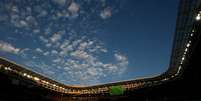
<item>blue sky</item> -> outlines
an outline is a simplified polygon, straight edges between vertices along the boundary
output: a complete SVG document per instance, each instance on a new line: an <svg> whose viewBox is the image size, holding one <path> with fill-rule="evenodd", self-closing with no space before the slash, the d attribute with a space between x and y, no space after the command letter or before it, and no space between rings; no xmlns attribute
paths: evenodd
<svg viewBox="0 0 201 101"><path fill-rule="evenodd" d="M123 80L134 79L140 77L151 77L162 73L167 70L169 63L176 21L178 0L97 0L14 0L10 1L6 0L0 0L0 56L16 62L24 66L29 69L60 82L65 84L74 85L81 85L85 86L92 85L101 84Z"/></svg>

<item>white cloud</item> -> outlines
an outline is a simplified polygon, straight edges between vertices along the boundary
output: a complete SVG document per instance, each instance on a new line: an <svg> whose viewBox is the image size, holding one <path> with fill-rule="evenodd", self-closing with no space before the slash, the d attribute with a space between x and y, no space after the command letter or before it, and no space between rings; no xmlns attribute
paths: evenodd
<svg viewBox="0 0 201 101"><path fill-rule="evenodd" d="M46 55L50 55L49 54L48 50L47 52L43 53L43 55L48 56Z"/></svg>
<svg viewBox="0 0 201 101"><path fill-rule="evenodd" d="M109 51L105 48L103 48L99 50L102 50L100 51L105 53Z"/></svg>
<svg viewBox="0 0 201 101"><path fill-rule="evenodd" d="M40 29L35 29L34 28L33 33L40 33Z"/></svg>
<svg viewBox="0 0 201 101"><path fill-rule="evenodd" d="M102 19L106 19L111 17L112 15L112 13L111 9L107 8L106 8L100 12L100 16Z"/></svg>
<svg viewBox="0 0 201 101"><path fill-rule="evenodd" d="M18 7L16 6L12 6L11 11L12 9L12 12L18 13L19 11Z"/></svg>
<svg viewBox="0 0 201 101"><path fill-rule="evenodd" d="M51 51L51 52L53 55L58 54L58 51L54 50Z"/></svg>
<svg viewBox="0 0 201 101"><path fill-rule="evenodd" d="M53 61L54 63L58 63L62 60L59 58L55 59Z"/></svg>
<svg viewBox="0 0 201 101"><path fill-rule="evenodd" d="M117 71L118 67L116 65L110 64L105 64L103 65L105 69L109 70L110 72Z"/></svg>
<svg viewBox="0 0 201 101"><path fill-rule="evenodd" d="M49 39L53 42L55 42L61 39L61 34L60 33L57 33L53 34L53 36Z"/></svg>
<svg viewBox="0 0 201 101"><path fill-rule="evenodd" d="M72 15L77 14L80 8L80 5L74 2L72 2L68 8L68 10Z"/></svg>
<svg viewBox="0 0 201 101"><path fill-rule="evenodd" d="M88 47L88 43L87 42L84 42L80 43L79 49L82 50L86 49Z"/></svg>
<svg viewBox="0 0 201 101"><path fill-rule="evenodd" d="M28 23L26 21L22 20L20 20L18 25L21 27L28 27Z"/></svg>
<svg viewBox="0 0 201 101"><path fill-rule="evenodd" d="M36 59L37 57L36 56L32 56L32 59Z"/></svg>
<svg viewBox="0 0 201 101"><path fill-rule="evenodd" d="M38 16L39 17L43 17L47 15L49 13L45 10L42 10Z"/></svg>
<svg viewBox="0 0 201 101"><path fill-rule="evenodd" d="M69 45L70 41L68 40L63 40L65 41L61 44L60 48L62 49Z"/></svg>
<svg viewBox="0 0 201 101"><path fill-rule="evenodd" d="M39 37L39 38L42 42L47 43L48 43L48 39L44 38L46 37L40 36Z"/></svg>
<svg viewBox="0 0 201 101"><path fill-rule="evenodd" d="M19 48L14 47L12 44L6 42L0 41L0 50L6 52L15 54L19 54L21 49Z"/></svg>
<svg viewBox="0 0 201 101"><path fill-rule="evenodd" d="M127 57L121 54L117 53L114 54L116 60L117 60L118 63L117 64L118 68L119 66L119 70L118 74L120 75L125 71L128 66L128 61Z"/></svg>
<svg viewBox="0 0 201 101"><path fill-rule="evenodd" d="M48 43L44 46L49 47L53 46L52 45L51 43Z"/></svg>
<svg viewBox="0 0 201 101"><path fill-rule="evenodd" d="M27 16L25 19L29 26L37 26L38 24L38 23L35 18L34 16Z"/></svg>
<svg viewBox="0 0 201 101"><path fill-rule="evenodd" d="M89 73L90 76L94 76L98 75L98 73L96 69L97 68L88 68L87 73Z"/></svg>
<svg viewBox="0 0 201 101"><path fill-rule="evenodd" d="M116 60L119 61L127 61L126 55L125 57L124 55L117 53L114 54Z"/></svg>
<svg viewBox="0 0 201 101"><path fill-rule="evenodd" d="M87 59L89 56L90 55L85 52L80 50L76 50L76 51L71 53L71 57L72 56L79 59Z"/></svg>
<svg viewBox="0 0 201 101"><path fill-rule="evenodd" d="M42 53L44 51L42 49L38 48L36 48L36 51Z"/></svg>
<svg viewBox="0 0 201 101"><path fill-rule="evenodd" d="M28 27L28 23L24 20L20 20L20 19L19 15L11 15L11 24L15 25L14 26L19 28Z"/></svg>

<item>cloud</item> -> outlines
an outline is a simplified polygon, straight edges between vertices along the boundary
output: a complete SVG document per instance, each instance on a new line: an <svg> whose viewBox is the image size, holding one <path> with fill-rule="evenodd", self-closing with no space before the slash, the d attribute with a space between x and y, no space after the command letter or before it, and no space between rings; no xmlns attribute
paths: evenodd
<svg viewBox="0 0 201 101"><path fill-rule="evenodd" d="M129 64L127 57L121 54L117 53L114 54L116 61L117 59L118 64L117 62L117 66L119 67L119 73L117 74L121 75L124 71L125 73L125 71L128 66L128 62Z"/></svg>
<svg viewBox="0 0 201 101"><path fill-rule="evenodd" d="M44 52L43 55L47 56L48 55L51 53L47 51L48 52Z"/></svg>
<svg viewBox="0 0 201 101"><path fill-rule="evenodd" d="M81 42L78 48L78 49L83 50L84 50L88 47L88 43L86 42L82 42L82 44Z"/></svg>
<svg viewBox="0 0 201 101"><path fill-rule="evenodd" d="M90 76L94 76L98 75L97 69L95 68L88 68L87 73L89 73Z"/></svg>
<svg viewBox="0 0 201 101"><path fill-rule="evenodd" d="M40 33L40 29L35 29L34 28L33 33Z"/></svg>
<svg viewBox="0 0 201 101"><path fill-rule="evenodd" d="M54 63L58 63L62 60L59 58L55 59L53 61Z"/></svg>
<svg viewBox="0 0 201 101"><path fill-rule="evenodd" d="M77 15L80 9L80 5L78 3L72 2L68 8L68 10L71 14L72 15Z"/></svg>
<svg viewBox="0 0 201 101"><path fill-rule="evenodd" d="M42 42L47 43L48 43L48 39L44 38L46 37L40 36L39 37L39 38Z"/></svg>
<svg viewBox="0 0 201 101"><path fill-rule="evenodd" d="M48 43L44 46L49 47L53 46L52 45L51 43Z"/></svg>
<svg viewBox="0 0 201 101"><path fill-rule="evenodd" d="M44 51L42 49L38 48L36 48L36 51L42 53Z"/></svg>
<svg viewBox="0 0 201 101"><path fill-rule="evenodd" d="M38 22L36 20L34 16L27 16L25 19L27 23L27 25L32 26L37 26L38 24Z"/></svg>
<svg viewBox="0 0 201 101"><path fill-rule="evenodd" d="M58 51L54 50L51 51L51 52L53 55L58 54Z"/></svg>
<svg viewBox="0 0 201 101"><path fill-rule="evenodd" d="M12 6L11 11L17 13L19 12L19 10L17 6Z"/></svg>
<svg viewBox="0 0 201 101"><path fill-rule="evenodd" d="M71 57L72 56L79 59L88 59L89 55L89 54L84 51L79 50L75 50L77 51L71 53Z"/></svg>
<svg viewBox="0 0 201 101"><path fill-rule="evenodd" d="M100 12L100 16L102 19L106 19L111 17L112 15L112 13L111 9L107 8L106 8Z"/></svg>
<svg viewBox="0 0 201 101"><path fill-rule="evenodd" d="M14 45L7 43L3 45L0 42L0 50L16 54L23 53L19 55L24 57L22 58L30 59L32 58L33 62L37 63L32 63L34 70L42 70L43 73L52 74L56 74L53 76L61 75L60 80L66 80L65 84L73 80L81 83L92 84L97 82L103 78L108 77L112 75L117 75L126 69L128 65L128 61L127 57L121 54L112 54L114 52L107 52L110 51L101 42L97 37L92 35L92 33L98 33L97 27L102 24L98 18L93 18L97 15L102 19L108 19L115 13L116 9L115 5L106 4L106 0L103 0L91 2L91 0L83 0L91 5L93 4L95 8L87 8L82 5L84 1L68 0L51 0L51 2L43 2L42 4L38 5L39 2L35 3L30 7L25 5L24 9L19 9L18 3L15 7L11 4L5 4L9 10L5 9L7 13L6 13L4 18L0 18L0 21L7 20L11 20L4 22L9 22L11 26L17 27L15 29L15 33L29 33L33 35L31 38L39 37L36 41L33 41L34 44L30 43L30 47L33 45L39 45L41 48L31 49L27 50L14 47ZM115 55L111 61L105 61L103 56L101 55L111 56ZM74 18L79 16L78 23L75 21L69 20L70 18ZM47 6L59 6L54 9L48 9ZM23 2L27 4L31 2ZM111 9L115 8L115 12ZM58 31L57 34L53 32ZM101 8L108 6L107 8ZM104 4L104 6L100 5ZM55 23L60 22L62 23ZM52 62L53 64L49 63ZM47 62L47 64L44 63Z"/></svg>
<svg viewBox="0 0 201 101"><path fill-rule="evenodd" d="M114 54L116 60L119 61L127 61L126 55L125 57L124 55L117 53Z"/></svg>
<svg viewBox="0 0 201 101"><path fill-rule="evenodd" d="M57 33L53 34L53 35L50 39L53 43L56 42L61 39L61 34L60 33Z"/></svg>
<svg viewBox="0 0 201 101"><path fill-rule="evenodd" d="M15 14L12 14L11 17L11 22L10 20L11 24L12 24L16 27L20 28L27 27L28 27L28 23L24 20L21 19L19 15Z"/></svg>
<svg viewBox="0 0 201 101"><path fill-rule="evenodd" d="M21 50L22 49L14 47L12 44L6 42L0 41L0 50L6 52L15 54L19 54Z"/></svg>
<svg viewBox="0 0 201 101"><path fill-rule="evenodd" d="M42 10L38 16L39 17L43 17L47 15L49 13L45 10ZM58 1L59 0L57 0L57 1Z"/></svg>

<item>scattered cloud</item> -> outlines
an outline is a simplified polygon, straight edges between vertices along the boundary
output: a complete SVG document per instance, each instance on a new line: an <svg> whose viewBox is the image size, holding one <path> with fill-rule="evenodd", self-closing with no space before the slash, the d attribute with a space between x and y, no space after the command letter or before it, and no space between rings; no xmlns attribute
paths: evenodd
<svg viewBox="0 0 201 101"><path fill-rule="evenodd" d="M74 2L72 2L68 8L68 10L72 16L74 16L78 15L78 13L80 9L80 5L78 3Z"/></svg>
<svg viewBox="0 0 201 101"><path fill-rule="evenodd" d="M60 33L57 33L53 34L53 35L50 39L53 43L59 40L60 38L61 40L61 34Z"/></svg>
<svg viewBox="0 0 201 101"><path fill-rule="evenodd" d="M21 50L22 49L14 47L12 44L6 42L0 41L0 50L6 52L15 54L19 54Z"/></svg>
<svg viewBox="0 0 201 101"><path fill-rule="evenodd" d="M79 59L87 59L89 56L86 52L78 50L76 51L71 53L71 57L72 56Z"/></svg>
<svg viewBox="0 0 201 101"><path fill-rule="evenodd" d="M39 38L42 42L47 43L48 43L48 39L47 39L43 36L39 36Z"/></svg>
<svg viewBox="0 0 201 101"><path fill-rule="evenodd" d="M50 52L46 51L48 52L44 52L43 55L45 56L49 55Z"/></svg>
<svg viewBox="0 0 201 101"><path fill-rule="evenodd" d="M125 57L124 55L117 53L114 54L116 60L119 61L127 61L126 55Z"/></svg>
<svg viewBox="0 0 201 101"><path fill-rule="evenodd" d="M44 46L49 47L53 46L52 45L51 43L48 43Z"/></svg>
<svg viewBox="0 0 201 101"><path fill-rule="evenodd" d="M55 59L53 61L54 63L58 63L62 60L59 58Z"/></svg>
<svg viewBox="0 0 201 101"><path fill-rule="evenodd" d="M118 75L126 69L128 65L128 61L127 57L123 55L118 53L112 54L115 61L109 61L105 62L102 58L98 58L103 54L110 54L109 50L104 46L98 38L90 37L93 30L94 34L97 30L91 28L96 28L97 24L102 22L98 22L100 18L94 18L94 15L99 16L103 19L109 19L113 14L111 6L103 9L100 11L101 8L97 7L102 7L109 6L105 4L106 0L100 0L104 6L97 6L100 1L98 1L95 8L90 8L90 10L85 11L81 1L70 0L52 0L52 2L45 2L41 4L37 4L37 5L32 4L33 8L28 6L23 9L19 9L20 6L14 4L10 5L9 4L5 4L9 10L9 14L4 14L10 16L9 18L1 18L0 16L0 21L3 19L9 20L10 25L16 28L14 33L26 33L35 34L31 37L33 38L37 37L38 38L34 44L36 43L40 45L38 48L32 50L28 48L23 49L17 48L12 44L0 41L0 50L3 51L16 54L22 53L23 57L29 59L33 59L33 62L27 62L25 63L36 70L40 71L45 74L53 76L56 78L60 74L59 80L66 80L65 83L70 83L68 82L74 81L81 84L91 84L99 82L101 77L102 78L112 75ZM76 16L80 16L78 20L79 24L73 21L67 19L78 17ZM56 5L55 9L48 10L46 7L48 8ZM44 58L48 58L53 64L48 64L49 62ZM60 5L64 9L60 10ZM55 21L60 22L62 23L55 23ZM89 4L91 0L87 0ZM78 27L81 30L77 30ZM89 32L91 34L85 34ZM38 60L42 60L39 63ZM55 33L55 31L59 31Z"/></svg>
<svg viewBox="0 0 201 101"><path fill-rule="evenodd" d="M36 48L36 51L42 53L44 51L40 48Z"/></svg>
<svg viewBox="0 0 201 101"><path fill-rule="evenodd" d="M49 13L45 10L42 10L38 16L39 17L43 17L47 15ZM60 0L55 0L58 1Z"/></svg>
<svg viewBox="0 0 201 101"><path fill-rule="evenodd" d="M51 52L53 55L58 54L58 51L54 50L51 51Z"/></svg>
<svg viewBox="0 0 201 101"><path fill-rule="evenodd" d="M110 8L107 8L103 9L100 13L100 17L103 19L107 19L111 17L112 16L112 12Z"/></svg>
<svg viewBox="0 0 201 101"><path fill-rule="evenodd" d="M27 16L25 19L28 24L26 25L33 26L37 26L38 24L38 22L37 22L35 17L33 16Z"/></svg>

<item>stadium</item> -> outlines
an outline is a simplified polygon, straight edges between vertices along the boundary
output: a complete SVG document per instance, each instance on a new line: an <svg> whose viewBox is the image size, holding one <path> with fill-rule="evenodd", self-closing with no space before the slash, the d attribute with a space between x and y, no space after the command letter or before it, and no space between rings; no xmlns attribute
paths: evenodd
<svg viewBox="0 0 201 101"><path fill-rule="evenodd" d="M200 73L201 39L201 0L180 0L179 5L173 44L169 66L168 70L161 74L151 78L141 78L137 79L120 81L97 85L89 86L74 86L66 85L41 75L25 68L19 64L2 57L0 59L0 101L12 101L16 100L23 101L117 101L123 101L121 100L130 101L181 101L185 100L190 101L200 101L201 97L199 93L200 89L200 83L201 77Z"/></svg>

